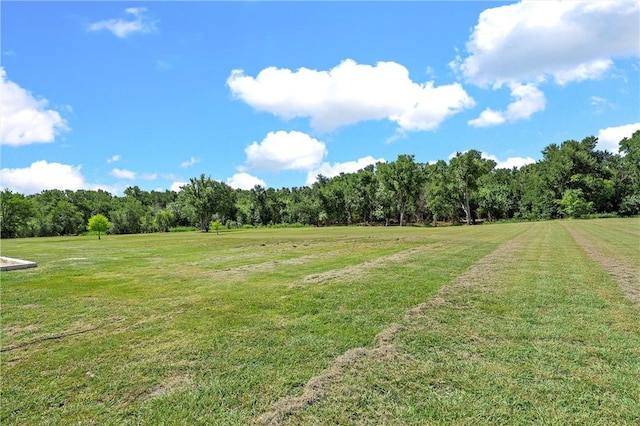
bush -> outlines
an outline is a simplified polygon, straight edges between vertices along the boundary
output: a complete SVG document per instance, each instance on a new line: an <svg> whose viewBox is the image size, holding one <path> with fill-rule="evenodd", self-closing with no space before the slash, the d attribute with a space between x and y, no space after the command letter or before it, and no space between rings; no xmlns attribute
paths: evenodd
<svg viewBox="0 0 640 426"><path fill-rule="evenodd" d="M189 226L180 226L178 227L173 227L169 228L169 232L191 232L199 230L195 227Z"/></svg>
<svg viewBox="0 0 640 426"><path fill-rule="evenodd" d="M619 210L619 214L623 216L632 216L640 214L640 195L635 194L625 197L621 202Z"/></svg>

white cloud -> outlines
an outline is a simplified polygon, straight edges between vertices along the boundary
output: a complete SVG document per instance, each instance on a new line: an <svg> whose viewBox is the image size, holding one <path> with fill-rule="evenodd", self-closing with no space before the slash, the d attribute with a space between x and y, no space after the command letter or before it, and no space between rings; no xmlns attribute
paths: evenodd
<svg viewBox="0 0 640 426"><path fill-rule="evenodd" d="M506 120L503 112L492 110L491 108L487 108L482 112L478 118L468 121L467 124L473 127L488 127L498 125L504 123Z"/></svg>
<svg viewBox="0 0 640 426"><path fill-rule="evenodd" d="M172 183L170 187L170 190L175 192L179 192L181 191L181 187L186 185L190 182L178 181L176 181Z"/></svg>
<svg viewBox="0 0 640 426"><path fill-rule="evenodd" d="M364 168L369 165L376 164L380 162L385 162L384 158L375 159L371 156L367 156L354 161L350 161L341 163L335 163L331 164L327 162L323 163L318 167L308 172L307 177L306 184L311 185L316 181L319 174L329 178L337 176L343 173L347 174L350 173L354 173Z"/></svg>
<svg viewBox="0 0 640 426"><path fill-rule="evenodd" d="M590 103L593 108L593 113L597 114L601 113L607 109L616 107L615 106L615 105L611 103L608 99L602 97L596 96L591 96L591 103Z"/></svg>
<svg viewBox="0 0 640 426"><path fill-rule="evenodd" d="M611 68L613 58L638 55L639 26L638 19L640 3L624 1L523 1L518 3L488 9L482 12L466 46L468 56L464 59L459 57L451 64L454 69L462 73L466 80L479 86L500 85L506 82L538 82L550 75L560 85L575 81L598 78Z"/></svg>
<svg viewBox="0 0 640 426"><path fill-rule="evenodd" d="M233 70L227 81L233 95L257 110L269 112L284 119L307 116L315 129L325 131L367 120L389 120L396 123L403 130L433 130L448 117L474 105L474 101L458 83L435 87L432 81L423 84L411 81L407 68L395 62L378 62L375 66L358 64L349 58L327 72L303 68L294 71L272 67L264 69L255 77L246 76L242 70Z"/></svg>
<svg viewBox="0 0 640 426"><path fill-rule="evenodd" d="M200 162L201 160L197 158L193 157L190 158L190 159L183 162L180 165L181 168L186 168L191 167L196 164Z"/></svg>
<svg viewBox="0 0 640 426"><path fill-rule="evenodd" d="M529 164L535 163L534 159L530 157L510 157L503 161L500 160L494 155L483 152L481 154L481 158L488 160L493 160L496 164L495 169L505 169L520 168Z"/></svg>
<svg viewBox="0 0 640 426"><path fill-rule="evenodd" d="M263 180L244 172L234 174L231 178L227 178L226 183L230 186L235 189L239 189L248 190L253 188L257 185L264 187L268 186Z"/></svg>
<svg viewBox="0 0 640 426"><path fill-rule="evenodd" d="M619 149L619 143L624 137L630 138L635 131L640 130L640 122L614 127L610 127L600 130L598 134L598 142L595 148L602 151L606 150L613 153L618 153Z"/></svg>
<svg viewBox="0 0 640 426"><path fill-rule="evenodd" d="M107 163L109 164L120 161L121 159L121 155L117 154L118 155L114 155L108 159L107 158Z"/></svg>
<svg viewBox="0 0 640 426"><path fill-rule="evenodd" d="M124 179L133 180L137 179L146 180L155 180L159 177L157 173L136 173L136 172L124 169L115 168L111 170L110 175L120 179Z"/></svg>
<svg viewBox="0 0 640 426"><path fill-rule="evenodd" d="M519 169L524 166L535 163L534 159L530 157L510 157L505 160L499 160L497 156L485 152L481 152L481 158L488 160L493 160L496 164L495 169L511 169L515 167ZM451 153L448 157L449 161L450 160L458 155L458 153L465 154L468 150L461 151Z"/></svg>
<svg viewBox="0 0 640 426"><path fill-rule="evenodd" d="M308 170L318 165L327 154L327 150L324 143L304 133L296 131L287 132L283 131L268 132L266 137L259 143L255 141L244 150L247 156L246 166L239 168L239 171L254 170L277 172L283 170Z"/></svg>
<svg viewBox="0 0 640 426"><path fill-rule="evenodd" d="M147 9L143 7L139 7L137 8L129 8L125 9L125 13L132 16L133 20L113 19L100 21L90 24L87 29L90 31L108 30L118 37L125 38L134 33L148 33L156 31L156 25L157 21L151 20L145 16Z"/></svg>
<svg viewBox="0 0 640 426"><path fill-rule="evenodd" d="M28 91L6 78L6 71L0 66L0 143L5 145L18 146L36 143L49 143L54 141L56 136L65 131L70 130L66 120L55 110L47 109L48 101L43 98L37 99Z"/></svg>
<svg viewBox="0 0 640 426"><path fill-rule="evenodd" d="M508 105L506 111L495 111L489 108L485 109L478 118L468 121L468 124L474 127L487 127L501 124L507 121L511 122L523 119L527 119L536 112L544 110L546 102L545 94L532 84L515 84L511 83L511 97L516 99Z"/></svg>
<svg viewBox="0 0 640 426"><path fill-rule="evenodd" d="M75 166L57 163L50 163L43 160L32 163L28 168L17 168L13 169L5 168L0 170L0 179L3 187L24 194L34 194L48 189L73 190L84 189L88 187L81 173L81 166Z"/></svg>
<svg viewBox="0 0 640 426"><path fill-rule="evenodd" d="M132 180L136 179L137 175L135 172L124 169L121 169L115 168L109 173L113 176L120 179L127 179Z"/></svg>
<svg viewBox="0 0 640 426"><path fill-rule="evenodd" d="M155 180L158 178L158 174L156 173L148 173L146 174L140 174L139 177L140 179L145 180Z"/></svg>
<svg viewBox="0 0 640 426"><path fill-rule="evenodd" d="M530 157L510 157L503 161L497 161L496 168L501 169L505 169L520 168L527 165L535 163L534 159Z"/></svg>

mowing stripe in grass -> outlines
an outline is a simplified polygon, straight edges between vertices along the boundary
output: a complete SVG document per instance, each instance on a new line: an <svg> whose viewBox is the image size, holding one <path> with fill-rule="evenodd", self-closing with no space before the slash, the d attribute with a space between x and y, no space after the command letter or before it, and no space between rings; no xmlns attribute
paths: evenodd
<svg viewBox="0 0 640 426"><path fill-rule="evenodd" d="M398 320L406 310L422 301L500 243L528 227L526 223L501 227L447 228L333 228L290 230L259 230L215 236L202 234L114 236L99 241L82 237L3 241L3 249L16 254L29 253L40 263L38 271L2 276L2 345L7 347L101 324L112 317L122 320L89 333L77 334L64 339L47 340L2 353L2 403L0 407L1 424L79 423L99 424L247 424L281 398L302 393L305 383L329 367L338 355L352 348L369 346L376 335ZM304 278L328 273L332 279L306 282ZM213 271L244 267L243 273ZM289 261L304 256L303 262ZM264 262L267 268L252 266Z"/></svg>
<svg viewBox="0 0 640 426"><path fill-rule="evenodd" d="M394 322L390 327L377 335L374 340L376 346L372 348L357 347L351 349L338 357L332 365L320 375L313 378L306 384L302 395L283 399L274 404L271 411L264 413L255 420L256 424L273 426L283 424L290 416L305 409L318 402L325 394L325 388L335 381L340 381L341 377L359 361L364 358L372 359L394 357L398 355L393 342L397 334L403 326ZM509 241L479 261L457 278L451 284L441 288L436 295L429 302L423 303L407 311L404 316L404 324L426 314L430 306L438 306L446 303L449 294L458 291L460 287L472 286L478 288L481 282L486 284L486 278L500 270L500 264L513 256L522 240L527 236L522 234ZM405 258L407 254L418 254L421 250L412 249L406 254L402 253L392 260L396 261Z"/></svg>
<svg viewBox="0 0 640 426"><path fill-rule="evenodd" d="M532 224L530 231L510 242L471 268L411 315L406 316L396 331L390 356L381 357L369 352L358 358L323 387L323 398L303 409L290 412L282 423L299 425L316 424L466 424L640 424L640 312L624 298L615 282L581 250L562 224L551 222Z"/></svg>
<svg viewBox="0 0 640 426"><path fill-rule="evenodd" d="M640 234L631 232L625 227L615 229L609 226L603 227L604 221L591 221L589 222L564 222L563 224L575 240L590 257L612 276L613 276L628 299L640 308ZM628 221L636 220L636 229L640 223L635 219L624 219Z"/></svg>

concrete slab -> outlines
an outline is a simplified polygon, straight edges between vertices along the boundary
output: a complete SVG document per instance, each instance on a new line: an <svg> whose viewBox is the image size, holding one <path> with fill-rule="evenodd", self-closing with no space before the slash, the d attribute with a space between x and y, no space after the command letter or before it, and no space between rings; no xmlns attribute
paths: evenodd
<svg viewBox="0 0 640 426"><path fill-rule="evenodd" d="M0 255L0 271L8 271L22 269L37 267L37 263L35 262L25 260L6 257Z"/></svg>

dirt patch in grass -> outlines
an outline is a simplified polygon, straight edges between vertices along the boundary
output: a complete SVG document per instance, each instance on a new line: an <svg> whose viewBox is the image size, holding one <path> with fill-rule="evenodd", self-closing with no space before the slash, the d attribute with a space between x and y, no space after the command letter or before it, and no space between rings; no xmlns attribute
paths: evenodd
<svg viewBox="0 0 640 426"><path fill-rule="evenodd" d="M401 262L412 256L434 248L443 244L432 244L413 248L390 255L381 257L361 263L356 265L352 265L342 268L330 270L321 273L309 275L302 280L302 283L309 284L319 283L347 277L355 277L364 274L374 268L378 268L388 264Z"/></svg>
<svg viewBox="0 0 640 426"><path fill-rule="evenodd" d="M290 416L313 405L325 396L328 387L339 381L344 374L353 369L362 362L369 362L368 360L394 359L400 356L393 342L404 326L398 323L394 323L374 338L374 348L353 348L336 358L334 364L318 376L311 379L305 386L302 395L283 399L272 405L271 410L256 418L253 424L266 425L279 425L285 423ZM403 323L410 323L420 318L431 308L444 305L452 294L457 293L464 287L485 288L489 286L493 275L504 267L500 265L507 259L513 260L522 241L522 236L504 244L475 264L448 285L441 288L437 294L428 301L408 310L403 317ZM414 255L433 248L433 245L409 249L384 258L365 262L361 264L307 277L305 282L318 282L339 277L361 274L374 267L389 263L403 261Z"/></svg>
<svg viewBox="0 0 640 426"><path fill-rule="evenodd" d="M191 386L193 382L189 376L173 376L175 377L170 377L161 383L151 388L148 392L141 396L141 401L146 402L158 398L185 387Z"/></svg>
<svg viewBox="0 0 640 426"><path fill-rule="evenodd" d="M222 269L219 270L207 271L206 274L214 276L225 275L239 275L272 271L278 267L285 266L294 266L307 264L316 260L339 256L341 252L347 252L344 250L335 250L335 251L305 255L292 258L266 261L257 263L251 263L239 266Z"/></svg>
<svg viewBox="0 0 640 426"><path fill-rule="evenodd" d="M566 225L564 226L589 257L614 278L628 299L637 306L640 307L640 268L631 264L631 259L627 259L622 256L617 256L612 253L611 247L606 243L589 237L584 233Z"/></svg>
<svg viewBox="0 0 640 426"><path fill-rule="evenodd" d="M376 336L375 340L379 345L372 349L359 347L351 349L336 358L333 365L319 375L309 380L305 386L302 395L283 399L273 404L270 411L264 413L255 420L253 424L264 425L281 425L291 414L314 404L323 397L327 386L338 379L355 364L360 360L366 357L393 357L396 353L392 342L400 326L398 324L394 324Z"/></svg>

